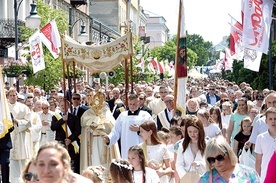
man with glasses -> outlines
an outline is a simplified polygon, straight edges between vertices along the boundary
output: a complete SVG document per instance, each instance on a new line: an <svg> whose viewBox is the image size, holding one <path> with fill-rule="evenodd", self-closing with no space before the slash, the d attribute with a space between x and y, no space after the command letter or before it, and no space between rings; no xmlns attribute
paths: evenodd
<svg viewBox="0 0 276 183"><path fill-rule="evenodd" d="M89 107L84 105L81 105L82 100L81 99L81 95L79 93L75 93L72 95L72 99L71 101L72 105L70 109L71 110L73 111L71 113L79 118L80 121L81 117L86 110L90 108Z"/></svg>
<svg viewBox="0 0 276 183"><path fill-rule="evenodd" d="M215 87L214 85L210 85L209 88L208 93L206 95L207 103L213 106L220 100L220 97L219 96L215 94Z"/></svg>
<svg viewBox="0 0 276 183"><path fill-rule="evenodd" d="M139 101L140 110L143 110L147 112L151 115L152 115L152 110L148 107L145 105L146 98L146 94L142 92L140 92L138 97Z"/></svg>
<svg viewBox="0 0 276 183"><path fill-rule="evenodd" d="M146 98L147 97L153 97L153 92L154 94L153 89L151 86L147 86L145 89Z"/></svg>
<svg viewBox="0 0 276 183"><path fill-rule="evenodd" d="M162 127L164 127L168 129L170 128L170 122L174 115L174 101L174 96L169 94L170 95L165 96L164 98L164 102L166 106L166 109L162 110L157 116L157 129L160 130L161 130ZM176 116L180 117L182 114L180 110L176 109L176 112L175 116Z"/></svg>
<svg viewBox="0 0 276 183"><path fill-rule="evenodd" d="M159 90L160 98L153 99L148 105L149 108L152 109L152 116L155 121L157 120L157 115L166 108L166 106L164 102L164 97L169 94L169 91L167 86L166 86L163 85L159 87Z"/></svg>

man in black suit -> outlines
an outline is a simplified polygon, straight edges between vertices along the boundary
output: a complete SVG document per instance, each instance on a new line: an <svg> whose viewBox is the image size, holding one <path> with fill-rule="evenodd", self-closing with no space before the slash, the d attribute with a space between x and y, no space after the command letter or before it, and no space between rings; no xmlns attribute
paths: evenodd
<svg viewBox="0 0 276 183"><path fill-rule="evenodd" d="M71 101L72 105L70 110L72 110L72 112L71 113L79 118L79 122L81 118L81 117L86 110L90 108L89 107L84 105L81 105L81 95L78 93L73 93Z"/></svg>
<svg viewBox="0 0 276 183"><path fill-rule="evenodd" d="M80 156L79 151L80 141L79 136L81 133L81 127L80 122L78 117L68 112L69 102L67 101L65 106L65 101L61 101L59 107L60 105L61 114L55 114L53 117L51 124L51 130L56 131L56 135L55 140L67 146L69 154L71 158L71 161L72 167L75 173L80 173L79 170L79 166Z"/></svg>
<svg viewBox="0 0 276 183"><path fill-rule="evenodd" d="M139 106L140 110L143 110L147 112L151 115L152 115L152 109L151 109L145 105L146 98L146 94L144 92L140 92L139 95L138 100L139 98Z"/></svg>

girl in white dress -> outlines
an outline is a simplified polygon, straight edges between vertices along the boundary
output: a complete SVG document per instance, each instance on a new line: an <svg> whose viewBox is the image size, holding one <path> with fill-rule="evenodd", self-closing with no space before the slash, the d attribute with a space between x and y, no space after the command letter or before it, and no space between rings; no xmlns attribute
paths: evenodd
<svg viewBox="0 0 276 183"><path fill-rule="evenodd" d="M188 172L192 172L193 170L197 173L201 175L206 171L205 165L204 152L206 147L205 134L202 122L196 117L192 117L192 119L187 121L186 125L185 126L185 134L183 142L179 147L176 160L176 169L180 179Z"/></svg>
<svg viewBox="0 0 276 183"><path fill-rule="evenodd" d="M140 125L140 135L142 138L144 142L140 145L142 148L144 152L146 161L147 162L147 166L155 170L160 178L160 183L167 183L170 181L169 178L171 175L172 171L170 161L170 156L168 152L168 150L165 144L162 144L157 135L157 129L156 125L154 121L146 121ZM169 177L167 176L165 175L169 175Z"/></svg>
<svg viewBox="0 0 276 183"><path fill-rule="evenodd" d="M200 109L197 114L197 118L203 123L205 134L206 139L212 138L216 136L221 135L221 131L218 125L214 123L211 117L210 116L210 112L209 114L208 110L204 109Z"/></svg>
<svg viewBox="0 0 276 183"><path fill-rule="evenodd" d="M226 131L227 129L226 124L225 126L222 122L221 113L221 111L219 107L213 106L215 107L211 107L210 110L210 116L215 124L217 124L219 127L223 136L226 138Z"/></svg>
<svg viewBox="0 0 276 183"><path fill-rule="evenodd" d="M148 167L146 167L146 162L143 150L141 146L131 146L128 152L128 160L131 165L132 165L133 169L133 177L134 183L159 183L160 181L160 179L155 170L152 169Z"/></svg>

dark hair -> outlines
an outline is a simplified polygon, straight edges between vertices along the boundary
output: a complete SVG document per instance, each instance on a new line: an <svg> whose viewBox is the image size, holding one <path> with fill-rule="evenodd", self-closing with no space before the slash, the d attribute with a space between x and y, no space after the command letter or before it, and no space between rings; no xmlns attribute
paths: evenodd
<svg viewBox="0 0 276 183"><path fill-rule="evenodd" d="M143 122L140 126L140 128L142 128L147 131L151 131L150 130L152 131L151 140L152 144L154 145L161 144L161 142L159 138L158 137L157 133L157 129L156 125L154 121L147 121Z"/></svg>
<svg viewBox="0 0 276 183"><path fill-rule="evenodd" d="M178 126L174 126L170 128L169 131L177 136L179 136L180 135L182 139L183 137L183 135L180 127Z"/></svg>
<svg viewBox="0 0 276 183"><path fill-rule="evenodd" d="M187 148L191 140L191 138L189 137L187 128L191 126L197 128L199 130L198 137L198 148L200 151L202 155L204 155L205 147L206 149L205 134L203 124L197 117L192 117L194 118L190 118L190 120L188 120L185 126L185 135L184 140L182 144L183 148L183 154Z"/></svg>

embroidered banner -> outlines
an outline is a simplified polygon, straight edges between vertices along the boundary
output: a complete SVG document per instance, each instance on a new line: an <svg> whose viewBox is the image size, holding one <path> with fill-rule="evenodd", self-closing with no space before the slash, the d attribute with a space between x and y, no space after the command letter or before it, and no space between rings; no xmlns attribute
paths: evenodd
<svg viewBox="0 0 276 183"><path fill-rule="evenodd" d="M127 34L116 40L110 43L102 45L96 45L98 46L92 45L90 46L81 44L77 42L68 36L65 36L62 40L62 49L63 47L62 54L64 61L69 61L73 60L79 64L83 65L94 72L103 72L101 71L107 72L120 65L122 61L129 58L133 55L132 38L131 33L127 33Z"/></svg>

